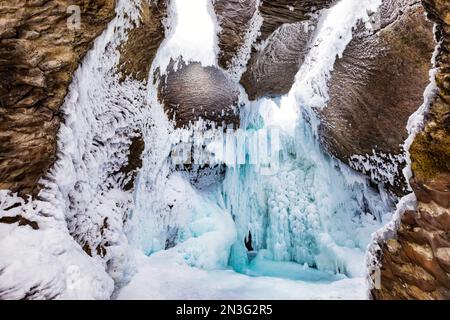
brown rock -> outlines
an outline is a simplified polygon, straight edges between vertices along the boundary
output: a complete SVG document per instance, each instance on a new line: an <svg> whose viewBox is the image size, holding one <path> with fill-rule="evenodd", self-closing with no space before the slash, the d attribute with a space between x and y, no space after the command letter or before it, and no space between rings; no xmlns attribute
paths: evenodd
<svg viewBox="0 0 450 320"><path fill-rule="evenodd" d="M395 175L395 181L389 181L385 176L379 176L356 163L351 167L371 175L375 182L382 182L398 195L404 194L406 186L401 170L403 166L401 146L407 137L406 125L410 115L416 111L423 102L423 93L429 82L430 61L435 45L431 24L424 15L424 8L415 0L384 0L381 9L381 28L375 32L369 33L361 27L359 31L346 49L342 58L337 61L332 76L329 89L330 99L327 106L320 112L321 122L320 130L321 140L326 149L339 159L347 163L351 161L353 155L361 155L375 168L390 166L390 172Z"/></svg>
<svg viewBox="0 0 450 320"><path fill-rule="evenodd" d="M31 193L36 195L39 189L37 182L55 160L56 134L61 120L58 110L64 99L74 71L94 40L104 29L114 15L115 0L33 1L19 0L15 1L1 1L0 6L0 67L0 189L10 189L23 195ZM68 29L68 19L71 14L66 11L69 5L79 5L81 12L81 28Z"/></svg>
<svg viewBox="0 0 450 320"><path fill-rule="evenodd" d="M334 3L337 1L333 0L304 0L300 1L296 0L264 0L266 1L261 1L260 12L264 20L261 29L261 34L260 39L263 40L267 39L271 34L283 24L287 24L310 20L311 16L319 10L330 7Z"/></svg>
<svg viewBox="0 0 450 320"><path fill-rule="evenodd" d="M263 96L274 97L288 93L293 84L295 77L309 50L310 49L308 45L316 23L305 22L301 23L286 24L277 29L270 37L266 46L252 54L246 71L242 76L241 83L246 90L250 100L255 100Z"/></svg>
<svg viewBox="0 0 450 320"><path fill-rule="evenodd" d="M186 65L181 61L177 71L173 71L173 62L168 69L168 75L161 80L162 85L160 89L160 98L170 119L175 120L176 128L186 127L200 119L210 121L214 123L218 126L224 125L224 127L232 125L236 128L239 126L239 117L237 111L238 90L234 83L227 78L223 72L214 67L202 67L201 64L196 62Z"/></svg>
<svg viewBox="0 0 450 320"><path fill-rule="evenodd" d="M423 0L422 2L430 19L437 23L437 37L441 44L439 48L436 63L438 70L436 77L438 88L437 93L426 115L423 131L419 133L410 149L413 173L411 185L418 199L417 209L413 212L407 212L402 219L396 234L397 240L401 247L398 254L403 258L395 262L386 246L386 242L380 243L382 250L379 257L381 264L381 288L372 290L372 296L376 299L450 299L450 269L449 265L450 235L450 209L448 205L449 171L448 163L449 149L449 129L448 120L450 88L448 84L450 64L450 4L447 0ZM422 268L435 278L434 290L420 286L416 279L407 279L408 275L388 278L389 274L386 270L394 269L405 263Z"/></svg>

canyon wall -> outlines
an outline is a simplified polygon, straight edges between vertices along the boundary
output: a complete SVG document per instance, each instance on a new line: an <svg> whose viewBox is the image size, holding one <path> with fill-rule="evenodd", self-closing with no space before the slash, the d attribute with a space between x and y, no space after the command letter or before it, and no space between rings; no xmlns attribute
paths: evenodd
<svg viewBox="0 0 450 320"><path fill-rule="evenodd" d="M382 183L400 197L408 192L402 171L405 164L402 146L408 135L406 129L408 119L422 103L424 91L429 82L429 71L432 67L431 58L435 45L432 29L432 23L426 19L424 9L420 2L409 0L384 0L378 14L373 15L370 28L360 25L342 57L336 62L329 85L329 94L330 98L326 107L319 111L321 122L319 130L322 144L330 153L353 168L370 176L375 183Z"/></svg>
<svg viewBox="0 0 450 320"><path fill-rule="evenodd" d="M435 64L437 71L435 78L437 87L428 110L425 114L424 127L417 135L410 149L412 172L411 185L417 198L416 209L401 212L394 233L375 244L375 253L380 267L379 272L373 272L371 276L374 283L379 282L371 291L373 299L450 299L450 120L450 3L446 0L423 0L422 2L430 19L437 24L436 37L440 43Z"/></svg>

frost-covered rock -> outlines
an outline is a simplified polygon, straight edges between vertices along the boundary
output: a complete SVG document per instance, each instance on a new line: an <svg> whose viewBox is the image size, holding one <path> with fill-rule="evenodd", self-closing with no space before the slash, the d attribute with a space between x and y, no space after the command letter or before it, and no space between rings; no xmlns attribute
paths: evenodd
<svg viewBox="0 0 450 320"><path fill-rule="evenodd" d="M38 181L55 161L56 151L56 136L61 120L60 107L67 93L74 72L82 59L92 45L93 40L104 30L110 20L114 17L115 0L90 1L86 0L74 1L21 1L1 1L0 6L0 129L1 136L0 143L1 154L0 161L0 189L10 189L25 195L29 193L37 194L39 190ZM81 24L76 27L76 10L70 5L77 5L80 12Z"/></svg>
<svg viewBox="0 0 450 320"><path fill-rule="evenodd" d="M406 177L411 179L411 187L415 193L408 196L414 200L408 207L399 207L395 220L386 229L376 235L371 250L371 257L369 263L372 286L371 295L375 299L450 299L450 195L449 187L450 179L449 118L450 92L448 82L449 77L450 27L450 3L445 0L425 0L423 3L431 20L437 24L436 34L439 45L436 49L435 64L436 69L431 73L432 79L426 94L424 104L410 120L408 124L410 135L406 143L410 156Z"/></svg>
<svg viewBox="0 0 450 320"><path fill-rule="evenodd" d="M252 51L250 59L247 64L246 72L242 75L241 83L246 90L251 100L266 96L278 96L288 93L294 82L295 76L310 48L309 45L318 21L317 15L319 10L330 6L334 2L330 0L314 1L296 1L284 0L282 1L261 1L259 12L263 20L260 29L260 35Z"/></svg>

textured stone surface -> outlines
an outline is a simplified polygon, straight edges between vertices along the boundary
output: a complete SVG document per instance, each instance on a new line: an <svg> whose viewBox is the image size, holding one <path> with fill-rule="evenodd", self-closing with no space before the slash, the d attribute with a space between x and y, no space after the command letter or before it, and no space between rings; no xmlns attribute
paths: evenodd
<svg viewBox="0 0 450 320"><path fill-rule="evenodd" d="M218 35L220 52L218 58L219 65L223 68L227 68L229 64L236 55L238 51L243 45L245 41L245 37L250 27L251 20L256 10L256 0L214 0L214 9L216 13L219 25L221 29Z"/></svg>
<svg viewBox="0 0 450 320"><path fill-rule="evenodd" d="M29 1L21 0L10 0L0 2L0 189L10 189L25 194L31 193L36 194L39 188L37 182L55 160L56 135L61 119L58 110L64 99L74 71L94 40L104 29L114 15L115 0L62 1L44 0ZM67 12L67 6L75 4L81 7L81 29L68 29L67 20L71 14Z"/></svg>
<svg viewBox="0 0 450 320"><path fill-rule="evenodd" d="M241 81L251 100L266 96L278 96L288 93L294 81L295 76L301 65L308 50L308 43L316 24L314 15L319 10L330 6L335 2L331 0L313 1L299 1L283 0L281 1L263 1L260 6L260 10L263 20L259 42L266 41L263 46L253 49L246 71L243 75Z"/></svg>
<svg viewBox="0 0 450 320"><path fill-rule="evenodd" d="M347 163L353 155L373 155L373 149L379 155L399 155L403 152L401 147L407 136L406 126L408 119L423 102L423 93L429 82L429 71L432 67L431 58L435 45L432 29L432 23L425 18L423 5L413 0L384 0L381 9L381 27L370 34L362 27L346 49L342 58L337 61L330 82L330 99L328 105L320 112L321 122L320 132L323 145L336 157ZM400 195L405 192L405 182L399 165L396 174L394 185L380 179L376 182L388 183L391 190ZM381 162L391 162L390 156L386 156Z"/></svg>
<svg viewBox="0 0 450 320"><path fill-rule="evenodd" d="M167 11L167 0L159 0L155 1L142 1L140 20L138 26L129 31L127 41L123 43L119 49L121 54L120 58L119 67L123 77L130 76L140 81L148 79L149 71L154 58L159 47L165 36L163 22L166 17Z"/></svg>
<svg viewBox="0 0 450 320"><path fill-rule="evenodd" d="M422 132L418 134L410 150L412 163L413 175L412 187L418 199L417 210L404 212L398 228L394 237L379 244L382 249L378 253L381 266L381 288L372 290L372 297L376 299L450 299L450 219L449 196L450 183L449 156L450 152L449 143L449 127L448 116L450 109L450 14L450 3L446 0L424 0L423 3L431 20L437 23L437 38L442 41L436 61L438 69L436 79L438 90L425 119L425 126ZM390 249L389 243L395 243L395 250Z"/></svg>
<svg viewBox="0 0 450 320"><path fill-rule="evenodd" d="M337 2L334 0L268 0L264 1L261 1L260 12L264 20L261 29L261 34L260 39L263 40L267 39L272 33L282 25L292 23L303 21L310 20L311 16L319 10L330 7L333 3Z"/></svg>
<svg viewBox="0 0 450 320"><path fill-rule="evenodd" d="M160 89L160 99L163 103L169 118L175 120L176 127L185 127L201 118L204 120L211 121L219 125L233 125L236 129L239 125L239 117L237 113L236 105L238 98L238 91L236 86L218 69L214 67L202 67L200 63L191 63L187 65L181 62L177 71L169 71L167 78L162 79L163 86ZM170 65L168 70L174 70Z"/></svg>

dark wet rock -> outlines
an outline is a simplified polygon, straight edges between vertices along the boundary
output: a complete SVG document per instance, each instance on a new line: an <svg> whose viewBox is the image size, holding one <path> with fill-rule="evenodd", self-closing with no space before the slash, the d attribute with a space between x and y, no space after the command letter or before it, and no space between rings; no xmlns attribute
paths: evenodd
<svg viewBox="0 0 450 320"><path fill-rule="evenodd" d="M218 58L219 65L223 68L226 69L239 50L244 44L246 35L250 27L251 20L256 10L256 0L216 0L214 3L214 9L216 13L219 25L221 30L218 35L220 52Z"/></svg>
<svg viewBox="0 0 450 320"><path fill-rule="evenodd" d="M226 77L222 71L215 67L204 67L199 63L196 62L186 65L181 61L177 71L173 71L173 63L168 69L168 74L161 79L160 99L163 103L169 118L175 121L175 124L177 128L188 127L190 123L194 123L200 119L214 123L218 126L222 126L226 127L232 125L236 129L239 125L239 118L237 106L238 92L236 85Z"/></svg>
<svg viewBox="0 0 450 320"><path fill-rule="evenodd" d="M241 83L245 88L250 100L255 100L263 96L274 97L288 93L294 81L295 77L309 50L309 44L311 36L315 27L315 24L307 22L283 25L274 32L268 40L267 44L261 49L253 53L249 61L247 71L242 75Z"/></svg>
<svg viewBox="0 0 450 320"><path fill-rule="evenodd" d="M115 0L41 1L16 0L18 1L0 1L0 189L9 189L22 195L29 194L37 194L39 190L38 182L55 160L56 154L56 136L61 119L59 109L64 99L73 74L79 63L91 46L93 41L106 27L115 14ZM79 5L81 12L82 22L80 29L68 29L68 19L71 14L67 9L69 5Z"/></svg>
<svg viewBox="0 0 450 320"><path fill-rule="evenodd" d="M124 167L119 171L125 175L125 181L124 179L123 189L126 191L130 191L134 189L136 177L137 177L138 171L142 166L142 154L145 148L145 143L141 135L137 135L131 139L131 143L129 149L128 161Z"/></svg>
<svg viewBox="0 0 450 320"><path fill-rule="evenodd" d="M260 7L260 12L264 20L261 29L261 33L258 41L265 41L257 48L253 49L246 71L242 76L241 83L248 93L250 101L265 96L278 96L288 93L294 81L296 75L309 49L308 45L316 25L318 11L332 5L335 1L294 1L284 0L282 1L263 1Z"/></svg>
<svg viewBox="0 0 450 320"><path fill-rule="evenodd" d="M260 40L265 40L277 29L283 24L287 24L310 20L311 17L320 10L325 8L329 8L332 4L336 2L335 0L268 0L264 1L261 1L260 12L264 20L261 29Z"/></svg>
<svg viewBox="0 0 450 320"><path fill-rule="evenodd" d="M430 19L437 24L437 38L441 42L436 59L436 66L438 70L436 75L437 91L425 117L425 124L423 129L416 137L410 149L413 175L411 184L418 201L416 210L402 212L402 218L392 236L379 242L378 261L381 266L380 271L380 287L371 290L372 298L377 299L433 299L446 300L450 299L450 174L449 162L450 148L449 142L450 74L450 4L447 0L424 0L423 3Z"/></svg>
<svg viewBox="0 0 450 320"><path fill-rule="evenodd" d="M423 5L413 0L384 0L381 9L381 24L379 29L369 33L361 25L358 32L345 51L343 57L336 62L329 88L330 99L327 106L320 112L321 122L320 130L321 140L326 149L339 159L347 163L356 155L364 157L379 168L388 167L395 176L394 182L388 180L382 176L375 177L375 181L384 183L399 196L406 192L406 182L403 177L401 156L404 151L400 148L407 136L406 126L408 119L423 102L423 93L429 82L430 61L435 45L432 30L432 23L425 18ZM370 174L361 164L354 163L353 167Z"/></svg>

